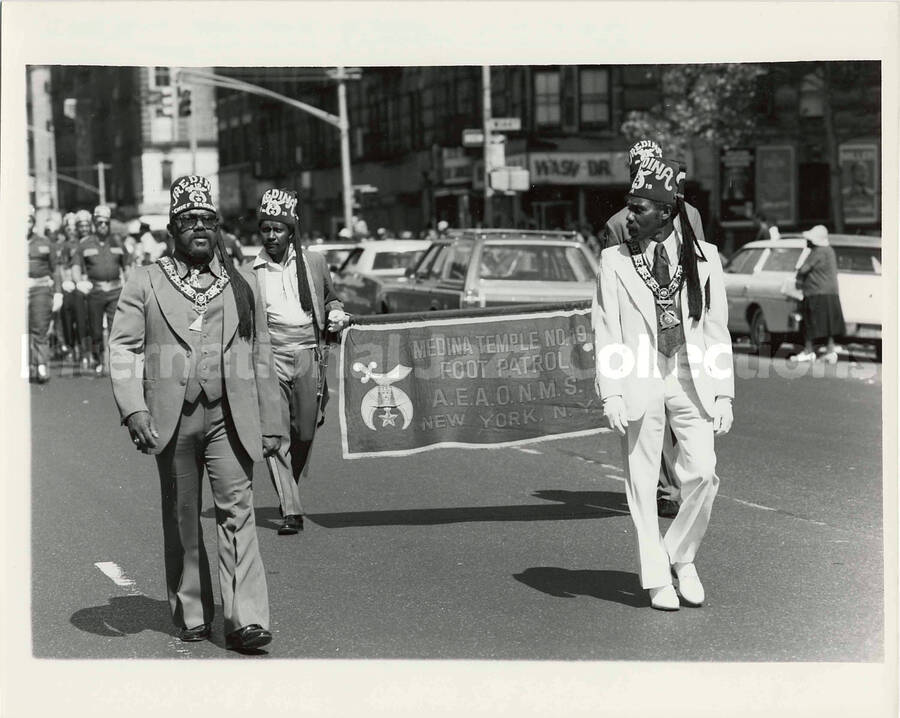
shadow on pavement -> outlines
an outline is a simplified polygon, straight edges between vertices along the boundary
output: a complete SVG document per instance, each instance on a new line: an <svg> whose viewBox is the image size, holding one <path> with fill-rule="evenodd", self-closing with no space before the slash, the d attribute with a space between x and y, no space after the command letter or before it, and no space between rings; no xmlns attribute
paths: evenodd
<svg viewBox="0 0 900 718"><path fill-rule="evenodd" d="M175 630L170 616L168 602L164 600L155 600L142 595L111 597L108 605L90 607L78 610L70 617L70 623L80 630L102 636L111 637L122 637L150 630L172 636Z"/></svg>
<svg viewBox="0 0 900 718"><path fill-rule="evenodd" d="M624 494L605 491L577 491L548 490L534 492L533 496L555 502L560 505L538 504L495 506L414 509L307 514L307 519L325 528L337 528L398 525L432 525L477 522L593 519L627 515L627 507Z"/></svg>
<svg viewBox="0 0 900 718"><path fill-rule="evenodd" d="M515 579L528 586L552 596L570 598L581 595L618 603L635 608L644 608L650 606L649 595L640 586L638 576L634 573L610 570L571 570L555 567L534 567L513 575Z"/></svg>

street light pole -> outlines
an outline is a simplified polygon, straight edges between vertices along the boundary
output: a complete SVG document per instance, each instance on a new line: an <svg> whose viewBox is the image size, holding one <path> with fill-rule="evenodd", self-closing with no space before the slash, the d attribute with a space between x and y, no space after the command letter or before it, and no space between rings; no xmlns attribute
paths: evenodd
<svg viewBox="0 0 900 718"><path fill-rule="evenodd" d="M491 141L491 132L490 121L492 113L491 102L491 67L485 64L482 68L483 90L483 117L484 165L484 212L483 223L486 229L492 227L492 198L493 192L490 182L491 167L490 163Z"/></svg>
<svg viewBox="0 0 900 718"><path fill-rule="evenodd" d="M99 205L106 205L105 180L105 170L106 166L102 161L97 163L98 182Z"/></svg>
<svg viewBox="0 0 900 718"><path fill-rule="evenodd" d="M340 134L341 158L343 193L343 207L345 227L352 232L353 192L350 167L349 122L347 107L345 79L346 75L343 67L338 67L335 76L338 81L339 126Z"/></svg>
<svg viewBox="0 0 900 718"><path fill-rule="evenodd" d="M346 93L345 80L350 79L359 79L359 70L348 70L344 67L340 67L333 71L328 71L327 76L338 81L339 117L333 114L260 86L230 77L204 71L185 68L178 70L179 81L189 80L192 84L227 88L276 100L314 116L340 130L341 139L343 202L345 226L352 231L352 215L353 193L350 162L349 133L349 122L346 103Z"/></svg>

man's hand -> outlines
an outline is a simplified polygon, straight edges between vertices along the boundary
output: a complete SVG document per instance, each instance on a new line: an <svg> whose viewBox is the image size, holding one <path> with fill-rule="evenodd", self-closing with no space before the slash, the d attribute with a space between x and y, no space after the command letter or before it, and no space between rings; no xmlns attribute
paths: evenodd
<svg viewBox="0 0 900 718"><path fill-rule="evenodd" d="M720 396L716 398L714 409L713 422L714 432L716 436L723 435L729 432L733 423L733 414L732 401L730 397Z"/></svg>
<svg viewBox="0 0 900 718"><path fill-rule="evenodd" d="M127 417L126 422L131 438L137 449L144 453L149 453L150 449L155 448L157 444L156 440L159 436L152 418L148 411L138 411Z"/></svg>
<svg viewBox="0 0 900 718"><path fill-rule="evenodd" d="M281 436L263 436L262 439L263 449L263 453L265 457L273 456L279 451L281 443Z"/></svg>
<svg viewBox="0 0 900 718"><path fill-rule="evenodd" d="M624 436L628 425L627 415L624 400L621 396L610 396L603 401L603 412L611 427L621 435Z"/></svg>
<svg viewBox="0 0 900 718"><path fill-rule="evenodd" d="M52 313L56 313L61 309L63 301L63 296L61 292L57 292L53 294L52 301L52 307L51 309Z"/></svg>
<svg viewBox="0 0 900 718"><path fill-rule="evenodd" d="M76 283L76 289L80 292L86 295L90 293L93 287L92 281L87 280L81 280Z"/></svg>
<svg viewBox="0 0 900 718"><path fill-rule="evenodd" d="M71 280L64 280L61 285L64 292L68 293L75 290L76 284Z"/></svg>
<svg viewBox="0 0 900 718"><path fill-rule="evenodd" d="M333 309L328 313L328 330L333 333L338 333L344 329L348 325L350 317L343 310Z"/></svg>

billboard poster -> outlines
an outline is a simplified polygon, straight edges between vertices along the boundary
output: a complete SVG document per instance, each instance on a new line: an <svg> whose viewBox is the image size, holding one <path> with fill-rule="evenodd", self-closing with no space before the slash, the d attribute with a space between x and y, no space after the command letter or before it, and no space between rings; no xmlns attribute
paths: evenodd
<svg viewBox="0 0 900 718"><path fill-rule="evenodd" d="M755 208L754 204L755 200L755 148L731 148L722 150L720 161L720 214L721 222L726 225L748 225L752 223Z"/></svg>
<svg viewBox="0 0 900 718"><path fill-rule="evenodd" d="M779 146L760 146L756 148L755 160L756 164L756 208L765 215L769 222L776 225L794 225L797 221L797 197L795 151L792 145L783 145Z"/></svg>
<svg viewBox="0 0 900 718"><path fill-rule="evenodd" d="M880 221L880 169L877 143L846 143L839 146L839 162L841 173L842 201L845 224L859 224L874 223Z"/></svg>

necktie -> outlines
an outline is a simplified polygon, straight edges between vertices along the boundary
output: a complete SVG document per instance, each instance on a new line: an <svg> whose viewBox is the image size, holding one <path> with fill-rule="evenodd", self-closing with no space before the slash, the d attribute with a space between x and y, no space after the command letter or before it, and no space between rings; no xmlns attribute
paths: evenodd
<svg viewBox="0 0 900 718"><path fill-rule="evenodd" d="M673 356L683 345L685 341L683 327L680 321L673 326L664 328L661 319L664 312L663 308L657 303L656 307L657 323L657 347L659 352L668 357ZM653 277L661 287L667 287L671 279L668 259L663 242L658 242L654 251ZM668 307L677 315L677 306L674 302Z"/></svg>

